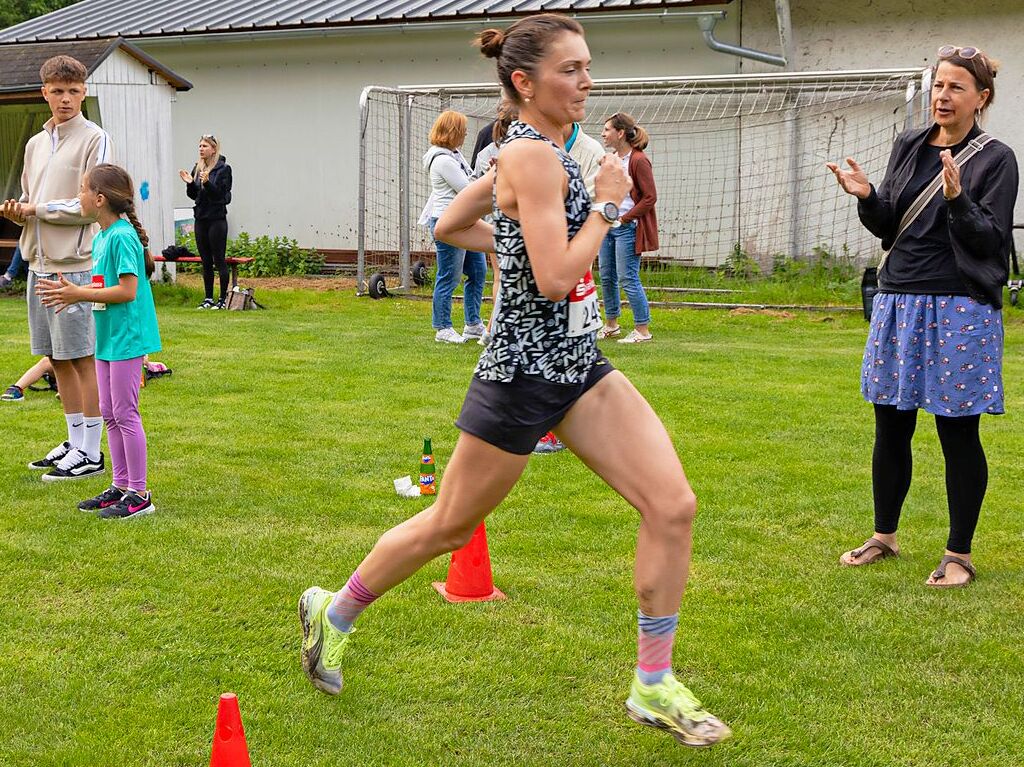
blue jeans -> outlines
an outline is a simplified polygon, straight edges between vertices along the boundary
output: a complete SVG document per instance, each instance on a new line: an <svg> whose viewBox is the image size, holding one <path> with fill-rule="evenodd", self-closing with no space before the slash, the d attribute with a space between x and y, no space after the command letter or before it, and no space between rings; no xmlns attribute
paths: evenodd
<svg viewBox="0 0 1024 767"><path fill-rule="evenodd" d="M16 279L21 271L24 263L21 252L20 246L16 246L9 266L6 272L6 276L12 280Z"/></svg>
<svg viewBox="0 0 1024 767"><path fill-rule="evenodd" d="M432 324L435 331L452 327L451 312L452 296L464 273L467 277L464 291L464 313L466 325L477 325L481 323L480 314L487 268L486 257L482 252L467 251L439 241L435 239L435 247L437 255L437 271L434 284L432 310ZM432 217L429 223L431 234L433 234L437 219Z"/></svg>
<svg viewBox="0 0 1024 767"><path fill-rule="evenodd" d="M599 266L602 294L607 322L615 320L621 315L621 305L619 291L619 284L624 289L634 315L634 325L648 325L650 321L650 312L647 298L639 279L640 255L635 253L636 222L632 221L626 224L611 228L602 243L599 254Z"/></svg>

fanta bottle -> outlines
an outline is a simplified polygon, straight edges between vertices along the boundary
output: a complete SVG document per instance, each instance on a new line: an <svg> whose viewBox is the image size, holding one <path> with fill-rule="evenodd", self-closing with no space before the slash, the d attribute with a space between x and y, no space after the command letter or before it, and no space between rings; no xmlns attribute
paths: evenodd
<svg viewBox="0 0 1024 767"><path fill-rule="evenodd" d="M421 495L432 495L436 494L435 462L432 453L431 438L425 438L424 442L422 458L420 463L419 486Z"/></svg>

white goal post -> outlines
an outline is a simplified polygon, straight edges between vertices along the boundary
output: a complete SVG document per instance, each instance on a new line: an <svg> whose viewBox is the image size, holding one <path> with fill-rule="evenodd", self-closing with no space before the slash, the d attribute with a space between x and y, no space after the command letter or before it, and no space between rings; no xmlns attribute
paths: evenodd
<svg viewBox="0 0 1024 767"><path fill-rule="evenodd" d="M876 182L880 182L895 134L928 120L929 71L918 68L797 73L600 80L593 84L583 129L598 140L605 119L617 112L629 112L650 134L649 149L657 186L660 251L649 255L664 263L711 267L721 266L738 253L767 267L780 258L802 259L823 251L868 264L877 253L877 242L858 222L854 202L839 189L824 163L854 156ZM359 200L357 290L364 292L368 275L381 272L408 289L412 262L433 254L432 237L415 222L429 194L429 181L421 165L431 126L439 112L451 108L469 117L466 157L478 130L494 117L501 96L498 84L443 84L391 88L372 85L363 90L360 106Z"/></svg>

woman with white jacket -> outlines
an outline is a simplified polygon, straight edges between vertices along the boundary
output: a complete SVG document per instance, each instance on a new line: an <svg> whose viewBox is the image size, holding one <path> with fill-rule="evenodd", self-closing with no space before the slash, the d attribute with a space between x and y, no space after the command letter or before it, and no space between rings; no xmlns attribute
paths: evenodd
<svg viewBox="0 0 1024 767"><path fill-rule="evenodd" d="M468 339L479 339L486 330L480 315L486 271L486 259L483 253L461 249L435 239L437 267L433 296L432 320L436 342L463 343ZM471 180L472 174L467 162L459 150L466 138L467 122L465 115L454 111L445 111L437 118L430 132L431 147L424 156L423 165L430 178L432 192L424 214L432 235L438 219L455 197ZM462 334L454 330L451 318L452 296L464 273L467 277L463 297L465 324Z"/></svg>

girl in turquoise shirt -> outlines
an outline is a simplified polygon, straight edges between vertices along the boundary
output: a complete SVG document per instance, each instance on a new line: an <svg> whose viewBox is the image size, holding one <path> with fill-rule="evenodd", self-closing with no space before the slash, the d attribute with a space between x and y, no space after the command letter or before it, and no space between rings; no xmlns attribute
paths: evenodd
<svg viewBox="0 0 1024 767"><path fill-rule="evenodd" d="M107 427L108 444L113 470L113 484L97 496L79 503L81 511L99 511L100 518L128 519L155 511L147 484L147 446L138 406L144 356L162 349L149 279L155 267L148 249L149 237L136 217L133 182L125 170L112 164L100 164L91 169L83 179L79 197L84 215L95 216L102 230L93 238L93 285L79 287L58 274L59 280L39 280L38 290L44 305L56 307L58 312L76 302L92 301L96 328L96 365L101 412Z"/></svg>

